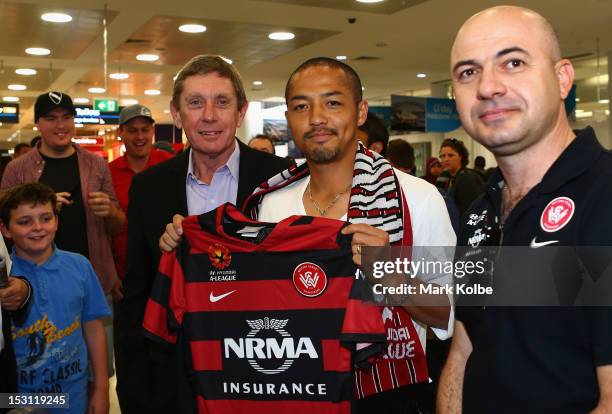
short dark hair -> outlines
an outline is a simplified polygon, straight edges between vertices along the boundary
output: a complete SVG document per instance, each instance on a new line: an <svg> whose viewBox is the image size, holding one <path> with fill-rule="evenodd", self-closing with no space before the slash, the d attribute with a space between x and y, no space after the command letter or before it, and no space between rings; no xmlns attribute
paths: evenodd
<svg viewBox="0 0 612 414"><path fill-rule="evenodd" d="M264 140L268 141L271 145L272 147L273 154L275 154L275 143L273 139L269 136L265 134L258 134L249 140L248 146L250 146L250 143L255 140L257 139Z"/></svg>
<svg viewBox="0 0 612 414"><path fill-rule="evenodd" d="M27 204L35 205L51 203L53 214L58 215L57 204L57 198L54 190L48 186L40 183L27 183L8 189L0 198L0 220L8 227L10 222L11 212L17 209L20 205Z"/></svg>
<svg viewBox="0 0 612 414"><path fill-rule="evenodd" d="M406 170L410 170L414 167L415 163L415 156L414 149L411 144L406 141L402 139L396 139L389 142L388 147L387 154L387 158L394 167L398 168L402 168Z"/></svg>
<svg viewBox="0 0 612 414"><path fill-rule="evenodd" d="M189 77L199 75L206 75L210 73L216 73L221 77L229 79L233 86L237 98L238 110L242 108L247 101L246 95L241 77L235 67L218 55L200 55L193 58L183 66L177 75L173 85L172 102L175 108L180 108L180 96L183 90L185 80Z"/></svg>
<svg viewBox="0 0 612 414"><path fill-rule="evenodd" d="M482 156L476 156L474 160L474 164L476 168L480 168L484 169L484 168L486 165L486 161L484 157Z"/></svg>
<svg viewBox="0 0 612 414"><path fill-rule="evenodd" d="M285 90L285 98L288 102L290 88L294 77L300 72L312 67L319 66L325 66L334 69L339 69L344 72L349 82L349 85L354 95L356 103L363 100L362 91L362 83L356 71L350 66L342 62L332 58L326 57L315 57L307 60L297 67L291 74L287 82Z"/></svg>
<svg viewBox="0 0 612 414"><path fill-rule="evenodd" d="M29 144L25 143L19 143L15 145L14 149L14 153L18 153L22 148L31 148Z"/></svg>
<svg viewBox="0 0 612 414"><path fill-rule="evenodd" d="M447 138L441 144L440 148L445 147L449 147L458 153L461 159L461 165L463 169L468 165L469 161L469 153L463 142L457 139L453 138Z"/></svg>
<svg viewBox="0 0 612 414"><path fill-rule="evenodd" d="M366 120L363 125L359 126L359 130L363 131L367 136L367 146L369 147L376 142L381 142L382 146L381 154L384 158L386 155L387 149L389 142L389 133L386 126L379 116L369 110Z"/></svg>

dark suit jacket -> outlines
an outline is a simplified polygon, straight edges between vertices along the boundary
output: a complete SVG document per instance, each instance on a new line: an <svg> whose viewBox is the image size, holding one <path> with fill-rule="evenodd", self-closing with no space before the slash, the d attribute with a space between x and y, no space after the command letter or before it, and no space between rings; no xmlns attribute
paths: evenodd
<svg viewBox="0 0 612 414"><path fill-rule="evenodd" d="M124 299L117 308L115 324L118 394L123 413L177 412L177 402L171 391L174 384L172 371L177 363L165 357L163 352L142 336L142 322L146 305L155 277L161 254L157 243L174 214L187 215L186 178L188 163L188 150L174 158L135 175L130 189L128 207L128 233L126 275L124 282ZM258 185L291 165L291 161L252 149L238 141L240 151L237 205L241 206Z"/></svg>

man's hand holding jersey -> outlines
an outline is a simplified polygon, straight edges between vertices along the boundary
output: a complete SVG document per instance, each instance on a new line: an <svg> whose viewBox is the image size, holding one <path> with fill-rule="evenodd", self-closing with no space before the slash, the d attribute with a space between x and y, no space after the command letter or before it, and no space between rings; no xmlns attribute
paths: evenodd
<svg viewBox="0 0 612 414"><path fill-rule="evenodd" d="M162 252L171 252L178 246L181 241L182 237L182 221L186 218L183 216L178 214L174 214L172 223L167 224L165 231L160 238L159 243L159 247Z"/></svg>

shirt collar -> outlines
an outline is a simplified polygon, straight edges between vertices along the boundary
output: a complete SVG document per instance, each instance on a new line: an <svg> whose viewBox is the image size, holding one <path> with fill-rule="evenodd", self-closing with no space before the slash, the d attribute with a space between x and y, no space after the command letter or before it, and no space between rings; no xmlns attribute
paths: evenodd
<svg viewBox="0 0 612 414"><path fill-rule="evenodd" d="M18 264L19 267L28 271L32 270L38 267L47 270L60 270L61 266L61 261L57 254L57 248L54 242L52 248L52 253L46 262L40 265L37 264L19 256L16 254L15 247L12 248L11 258L13 265Z"/></svg>
<svg viewBox="0 0 612 414"><path fill-rule="evenodd" d="M124 155L116 159L115 168L126 169L130 169L129 165L128 164L126 155Z"/></svg>
<svg viewBox="0 0 612 414"><path fill-rule="evenodd" d="M233 152L227 162L222 166L215 171L215 174L221 170L227 168L234 179L238 180L239 167L240 151L239 144L235 141L235 147ZM193 150L190 150L188 159L187 180L193 180L198 181L194 173L193 166Z"/></svg>
<svg viewBox="0 0 612 414"><path fill-rule="evenodd" d="M576 137L561 154L545 174L541 182L534 187L536 193L545 194L550 193L555 191L573 178L580 175L595 162L604 150L591 127L586 127L585 129L576 131ZM498 208L501 204L501 194L504 183L504 179L498 167L492 174L487 184L487 193L490 198Z"/></svg>
<svg viewBox="0 0 612 414"><path fill-rule="evenodd" d="M118 168L133 171L130 166L128 162L126 153L124 155L116 159L115 168ZM151 167L157 159L157 154L159 150L152 148L145 169Z"/></svg>
<svg viewBox="0 0 612 414"><path fill-rule="evenodd" d="M593 129L589 126L584 129L576 132L576 137L562 153L546 173L542 180L539 192L544 194L553 192L562 186L573 178L583 174L589 167L593 165L604 149L598 141Z"/></svg>

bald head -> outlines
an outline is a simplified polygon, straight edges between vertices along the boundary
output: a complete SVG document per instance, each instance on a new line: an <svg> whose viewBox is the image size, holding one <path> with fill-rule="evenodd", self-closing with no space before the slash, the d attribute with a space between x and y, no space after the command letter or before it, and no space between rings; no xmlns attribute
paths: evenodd
<svg viewBox="0 0 612 414"><path fill-rule="evenodd" d="M507 27L510 31L514 27L519 26L527 35L537 39L548 54L552 62L558 62L561 58L561 51L556 33L551 24L542 16L533 10L516 6L496 6L482 11L469 18L462 26L455 39L451 53L451 62L455 56L456 48L467 39L472 40L479 37L488 37L492 31L499 31L500 28Z"/></svg>
<svg viewBox="0 0 612 414"><path fill-rule="evenodd" d="M571 131L563 102L572 87L574 72L570 61L562 58L557 38L551 25L539 13L520 7L500 6L485 10L469 18L459 30L451 52L451 67L452 83L458 110L464 129L474 138L496 154L506 156L518 153L543 140L562 131Z"/></svg>

